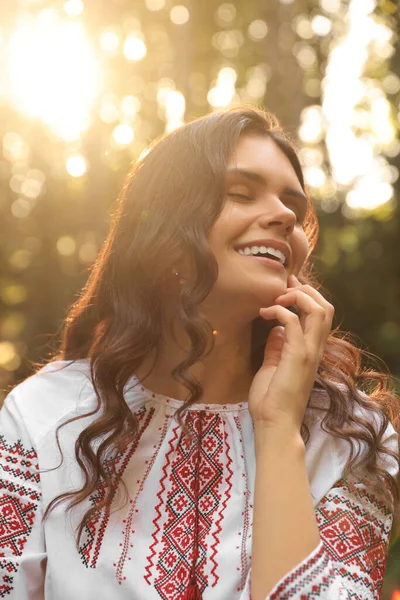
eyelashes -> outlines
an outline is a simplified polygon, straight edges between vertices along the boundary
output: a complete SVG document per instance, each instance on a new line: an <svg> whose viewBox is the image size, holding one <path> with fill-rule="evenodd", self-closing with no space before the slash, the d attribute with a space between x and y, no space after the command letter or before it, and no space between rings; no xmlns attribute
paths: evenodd
<svg viewBox="0 0 400 600"><path fill-rule="evenodd" d="M244 199L249 201L254 199L254 198L243 194L235 193L228 193L227 196L234 197L236 197Z"/></svg>
<svg viewBox="0 0 400 600"><path fill-rule="evenodd" d="M302 208L299 209L296 205L292 209L296 216L297 220L298 223L303 224L305 220L306 214L307 211L302 210ZM243 194L230 192L226 194L227 196L240 199L249 202L254 200L255 198L254 197Z"/></svg>

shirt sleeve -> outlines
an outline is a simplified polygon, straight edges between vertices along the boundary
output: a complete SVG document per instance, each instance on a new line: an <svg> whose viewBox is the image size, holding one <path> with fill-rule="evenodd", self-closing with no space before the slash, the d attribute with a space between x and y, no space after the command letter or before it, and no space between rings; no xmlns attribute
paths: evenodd
<svg viewBox="0 0 400 600"><path fill-rule="evenodd" d="M279 581L264 600L286 600L290 598L300 598L304 600L376 600L380 600L385 573L394 513L389 507L384 495L370 489L367 476L361 480L354 473L345 478L339 479L322 498L314 509L320 535L320 544L302 561ZM399 451L399 436L390 424L384 436L383 444L398 455ZM399 472L398 461L386 455L383 461L380 456L378 462L396 480ZM250 568L240 600L251 600L251 568Z"/></svg>
<svg viewBox="0 0 400 600"><path fill-rule="evenodd" d="M46 562L46 555L42 522L42 509L40 479L37 461L37 453L30 439L24 422L11 391L0 412L0 598L7 598L11 600L44 600L44 581Z"/></svg>
<svg viewBox="0 0 400 600"><path fill-rule="evenodd" d="M378 600L381 596L381 590L385 573L393 515L384 502L369 491L364 485L357 481L340 479L322 499L315 510L321 540L317 547L299 564L277 583L265 600L286 600L290 598L299 598L305 600ZM240 600L251 600L251 567Z"/></svg>
<svg viewBox="0 0 400 600"><path fill-rule="evenodd" d="M364 484L350 477L337 482L322 499L315 510L321 541L310 555L277 583L265 600L282 600L288 598L301 598L307 600L322 598L329 600L348 600L356 598L360 600L379 599L385 573L393 515L383 500L370 491Z"/></svg>

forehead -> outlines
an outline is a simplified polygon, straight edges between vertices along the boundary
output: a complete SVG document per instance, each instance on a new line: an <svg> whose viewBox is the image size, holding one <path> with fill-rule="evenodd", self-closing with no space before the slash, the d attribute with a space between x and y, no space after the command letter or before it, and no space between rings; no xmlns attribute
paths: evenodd
<svg viewBox="0 0 400 600"><path fill-rule="evenodd" d="M270 179L277 176L286 178L292 181L298 181L296 173L289 159L272 138L266 136L254 135L245 135L239 138L238 144L228 160L227 168L247 168L262 173L265 177Z"/></svg>

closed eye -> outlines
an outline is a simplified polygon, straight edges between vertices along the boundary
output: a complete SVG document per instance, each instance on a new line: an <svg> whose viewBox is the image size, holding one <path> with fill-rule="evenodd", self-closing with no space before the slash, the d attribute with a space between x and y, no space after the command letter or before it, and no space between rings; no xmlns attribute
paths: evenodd
<svg viewBox="0 0 400 600"><path fill-rule="evenodd" d="M247 200L252 200L253 198L244 194L234 193L228 193L227 196L241 198Z"/></svg>
<svg viewBox="0 0 400 600"><path fill-rule="evenodd" d="M297 219L297 223L302 226L305 220L306 215L307 211L307 206L304 205L304 202L294 202L290 201L286 204L292 209L295 214ZM256 198L245 194L230 192L225 195L227 196L239 199L249 202L254 200Z"/></svg>

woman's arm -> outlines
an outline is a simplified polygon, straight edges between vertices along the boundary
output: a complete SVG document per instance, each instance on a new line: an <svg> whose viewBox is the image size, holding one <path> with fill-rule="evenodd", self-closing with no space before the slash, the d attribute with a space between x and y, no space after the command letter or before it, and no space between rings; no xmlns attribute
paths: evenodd
<svg viewBox="0 0 400 600"><path fill-rule="evenodd" d="M252 600L264 600L278 581L309 555L321 542L307 475L305 459L305 445L300 435L287 431L265 430L256 425L255 430L256 472L252 543L252 573L251 582Z"/></svg>
<svg viewBox="0 0 400 600"><path fill-rule="evenodd" d="M289 598L344 600L356 597L362 600L378 600L385 570L389 538L393 515L384 499L370 493L362 481L339 480L314 511L305 463L305 449L299 441L302 422L331 327L334 309L313 287L302 284L291 274L287 292L276 299L273 306L260 309L260 313L266 320L277 319L282 325L271 330L266 344L263 364L254 377L249 394L249 408L254 424L256 460L256 471L253 530L252 572L250 578L252 600L285 600ZM298 308L298 316L284 307L294 305Z"/></svg>
<svg viewBox="0 0 400 600"><path fill-rule="evenodd" d="M385 575L390 536L393 523L393 511L387 504L385 496L371 491L367 481L351 475L336 482L313 510L313 519L310 510L311 496L304 468L304 452L282 435L267 454L262 444L260 454L256 446L257 471L254 509L252 567L249 577L252 593L248 589L241 600L286 600L290 598L345 600L356 598L363 600L379 600ZM398 434L389 426L385 441L387 447L398 452ZM396 479L398 470L397 463L393 460L389 471ZM315 522L317 526L320 542L314 546ZM269 588L265 595L263 589L259 590L254 585Z"/></svg>
<svg viewBox="0 0 400 600"><path fill-rule="evenodd" d="M0 412L0 598L6 597L10 600L44 600L44 579L46 563L46 556L42 521L42 510L40 480L37 462L37 454L12 393L7 398Z"/></svg>

